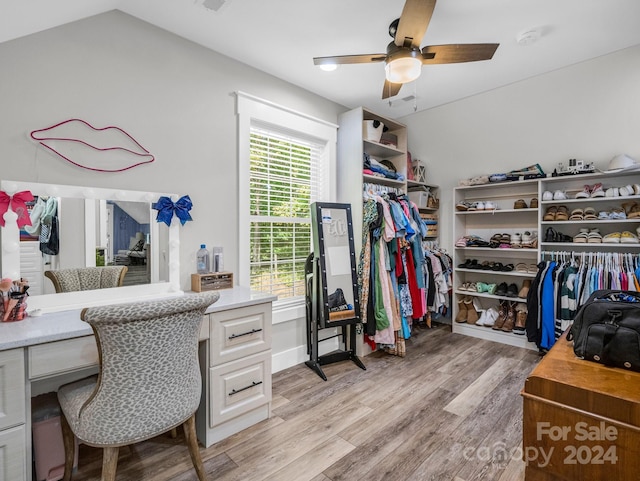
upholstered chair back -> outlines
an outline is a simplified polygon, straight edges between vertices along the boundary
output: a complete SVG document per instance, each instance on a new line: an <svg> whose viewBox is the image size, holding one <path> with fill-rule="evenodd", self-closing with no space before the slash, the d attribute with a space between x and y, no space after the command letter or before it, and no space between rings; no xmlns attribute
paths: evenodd
<svg viewBox="0 0 640 481"><path fill-rule="evenodd" d="M126 266L107 266L99 267L75 268L45 271L45 276L52 280L56 293L90 290L122 286L128 267Z"/></svg>
<svg viewBox="0 0 640 481"><path fill-rule="evenodd" d="M77 382L74 395L66 399L64 387L58 393L62 405L78 402L82 405L64 410L73 431L82 441L94 446L122 445L134 443L163 433L184 422L197 410L201 394L201 377L198 359L198 344L201 321L206 308L218 299L219 294L214 292L152 301L87 308L82 311L81 318L93 327L100 355L100 372L97 380L88 378L85 389L93 391L87 396L78 395Z"/></svg>

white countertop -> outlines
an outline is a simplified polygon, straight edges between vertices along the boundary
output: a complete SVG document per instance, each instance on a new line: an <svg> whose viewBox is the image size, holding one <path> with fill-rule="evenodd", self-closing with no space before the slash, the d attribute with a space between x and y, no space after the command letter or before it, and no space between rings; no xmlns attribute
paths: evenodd
<svg viewBox="0 0 640 481"><path fill-rule="evenodd" d="M36 317L26 317L23 321L11 322L0 322L0 351L14 348L18 348L37 344L85 336L94 334L91 327L80 319L81 309L42 314L44 315ZM275 301L277 297L268 293L253 291L247 288L237 286L231 289L220 290L220 299L207 309L206 313L210 313Z"/></svg>

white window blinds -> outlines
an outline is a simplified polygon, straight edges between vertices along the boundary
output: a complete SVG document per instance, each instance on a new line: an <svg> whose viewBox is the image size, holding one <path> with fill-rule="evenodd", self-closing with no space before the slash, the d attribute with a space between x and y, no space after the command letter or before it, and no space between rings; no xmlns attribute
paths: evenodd
<svg viewBox="0 0 640 481"><path fill-rule="evenodd" d="M303 296L305 292L304 279L304 264L311 250L310 203L318 200L324 190L325 176L323 158L325 144L294 133L284 132L276 128L252 123L250 133L249 195L250 219L250 287L255 290L271 292L281 299Z"/></svg>

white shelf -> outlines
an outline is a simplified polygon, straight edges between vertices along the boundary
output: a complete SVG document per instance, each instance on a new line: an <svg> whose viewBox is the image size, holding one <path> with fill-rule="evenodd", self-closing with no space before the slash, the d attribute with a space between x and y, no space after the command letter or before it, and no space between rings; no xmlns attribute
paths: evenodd
<svg viewBox="0 0 640 481"><path fill-rule="evenodd" d="M608 202L618 203L623 202L629 200L640 200L640 195L632 195L634 196L600 197L578 198L579 199L572 198L561 200L540 201L540 204L547 205L552 205L571 204L575 203Z"/></svg>
<svg viewBox="0 0 640 481"><path fill-rule="evenodd" d="M538 251L537 249L529 248L501 248L479 247L455 247L455 251L464 251L473 252L488 253L486 252L500 253L496 255L502 256L503 255L509 257L537 257Z"/></svg>
<svg viewBox="0 0 640 481"><path fill-rule="evenodd" d="M578 248L589 248L593 249L606 248L608 249L613 248L636 249L640 249L640 243L606 243L602 242L596 243L581 243L569 242L565 243L557 242L542 242L540 246L547 247L555 247Z"/></svg>
<svg viewBox="0 0 640 481"><path fill-rule="evenodd" d="M537 351L538 349L535 343L529 342L527 340L526 335L517 335L512 332L506 332L499 330L495 330L489 327L481 326L465 323L458 323L454 321L453 326L454 332L465 335L481 339L498 342L516 347L525 348Z"/></svg>
<svg viewBox="0 0 640 481"><path fill-rule="evenodd" d="M468 291L456 289L454 294L464 295L468 295L472 296L498 300L507 300L519 302L526 302L526 298L515 297L507 296L502 296L485 293L481 293L472 291Z"/></svg>
<svg viewBox="0 0 640 481"><path fill-rule="evenodd" d="M364 182L383 185L396 187L404 190L405 186L405 182L393 179L366 174L362 174Z"/></svg>
<svg viewBox="0 0 640 481"><path fill-rule="evenodd" d="M462 211L456 210L455 213L457 215L463 215L486 214L490 214L492 215L496 214L531 213L537 213L539 209L535 208L524 208L520 209L510 209L472 210Z"/></svg>
<svg viewBox="0 0 640 481"><path fill-rule="evenodd" d="M375 160L383 160L387 157L401 155L405 153L404 151L398 148L372 141L363 139L365 149L369 154L375 158L376 156L381 157Z"/></svg>
<svg viewBox="0 0 640 481"><path fill-rule="evenodd" d="M515 270L511 271L499 271L483 269L454 268L455 272L461 272L475 274L475 273L484 274L497 275L502 276L525 277L535 278L537 271L536 269L536 273L523 272L519 272Z"/></svg>
<svg viewBox="0 0 640 481"><path fill-rule="evenodd" d="M601 219L591 220L578 220L556 221L541 221L541 224L550 226L553 225L581 225L594 223L595 224L613 224L636 223L640 223L640 218L633 219L619 219L605 220Z"/></svg>

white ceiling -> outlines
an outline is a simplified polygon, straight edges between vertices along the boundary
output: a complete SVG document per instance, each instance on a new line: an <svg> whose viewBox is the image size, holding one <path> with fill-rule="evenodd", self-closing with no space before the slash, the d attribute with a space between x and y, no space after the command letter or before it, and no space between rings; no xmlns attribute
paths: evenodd
<svg viewBox="0 0 640 481"><path fill-rule="evenodd" d="M384 72L384 63L344 65L334 72L325 72L313 65L312 57L353 54L384 53L389 41L388 26L402 11L405 0L227 0L218 11L204 8L202 0L0 0L0 43L110 10L117 9L349 107L364 106L383 115L399 117L446 103L628 47L640 44L640 0L439 0L421 46L451 43L501 43L494 57L489 61L462 64L423 66L421 78L405 86L391 102L381 100ZM537 27L543 34L534 45L522 46L515 41L518 34ZM401 100L415 94L416 100ZM208 0L210 5L224 0Z"/></svg>

